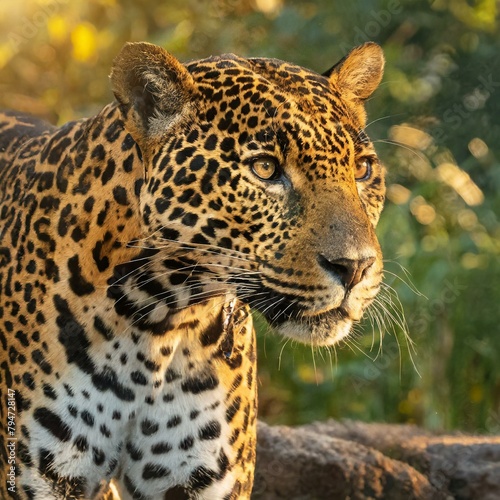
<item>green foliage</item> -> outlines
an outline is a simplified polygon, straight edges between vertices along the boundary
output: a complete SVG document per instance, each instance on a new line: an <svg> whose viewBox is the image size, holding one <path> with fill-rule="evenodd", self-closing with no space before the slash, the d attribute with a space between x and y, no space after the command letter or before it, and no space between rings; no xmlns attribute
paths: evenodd
<svg viewBox="0 0 500 500"><path fill-rule="evenodd" d="M321 71L330 67L352 47L369 39L382 44L388 61L384 82L367 106L372 121L367 129L388 169L388 201L378 230L386 260L386 286L365 324L358 327L355 336L337 350L312 352L308 347L286 344L260 327L260 414L271 422L298 423L331 416L418 423L434 428L456 428L484 432L500 432L500 223L500 140L500 50L496 0L364 0L357 2L278 0L155 1L113 0L74 1L56 0L26 0L0 3L0 105L36 114L57 123L94 113L112 98L107 79L112 59L126 40L147 40L162 45L184 60L222 52L278 57ZM411 343L403 331L407 323Z"/></svg>

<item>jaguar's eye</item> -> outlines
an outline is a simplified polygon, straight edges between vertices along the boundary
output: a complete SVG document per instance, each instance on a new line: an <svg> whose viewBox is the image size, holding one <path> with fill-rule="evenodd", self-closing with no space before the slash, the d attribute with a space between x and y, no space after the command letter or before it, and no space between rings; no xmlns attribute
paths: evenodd
<svg viewBox="0 0 500 500"><path fill-rule="evenodd" d="M356 162L355 171L355 181L364 181L370 178L372 173L372 169L373 161L370 157L364 157Z"/></svg>
<svg viewBox="0 0 500 500"><path fill-rule="evenodd" d="M281 175L278 161L272 157L261 157L251 160L251 167L254 174L261 179L266 181L277 180Z"/></svg>

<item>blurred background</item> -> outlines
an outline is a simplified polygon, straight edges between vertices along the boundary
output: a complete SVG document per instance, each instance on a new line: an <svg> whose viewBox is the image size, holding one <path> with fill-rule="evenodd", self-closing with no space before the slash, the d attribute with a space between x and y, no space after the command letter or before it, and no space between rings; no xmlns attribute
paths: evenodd
<svg viewBox="0 0 500 500"><path fill-rule="evenodd" d="M216 0L208 3L201 0L19 0L15 2L1 1L0 6L0 106L32 113L58 124L95 113L112 98L107 78L113 58L125 41L145 40L164 46L183 61L229 51L245 56L268 56L288 60L321 72L343 57L350 48L372 39L385 49L387 64L384 82L368 103L369 133L388 172L388 199L378 230L386 262L385 286L377 304L349 342L332 350L313 350L277 339L261 324L259 338L260 417L271 423L297 424L330 417L393 422L411 422L430 428L500 433L500 35L496 0L382 0L347 2L336 0Z"/></svg>

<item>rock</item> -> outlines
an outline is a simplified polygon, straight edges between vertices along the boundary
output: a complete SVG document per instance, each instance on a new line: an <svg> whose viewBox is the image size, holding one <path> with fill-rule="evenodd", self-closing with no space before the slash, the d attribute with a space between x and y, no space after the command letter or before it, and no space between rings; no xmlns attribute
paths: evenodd
<svg viewBox="0 0 500 500"><path fill-rule="evenodd" d="M396 500L427 499L431 500L448 499L500 500L500 437L474 436L459 434L436 435L414 426L327 421L294 428L283 426L269 426L260 422L258 430L257 463L255 482L252 498L256 500L293 499L302 500L325 499L383 499Z"/></svg>

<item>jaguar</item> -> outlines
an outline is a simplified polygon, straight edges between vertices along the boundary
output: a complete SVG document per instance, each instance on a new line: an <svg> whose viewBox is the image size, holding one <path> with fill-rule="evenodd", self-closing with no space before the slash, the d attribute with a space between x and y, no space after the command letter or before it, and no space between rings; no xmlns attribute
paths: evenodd
<svg viewBox="0 0 500 500"><path fill-rule="evenodd" d="M225 55L182 63L164 49L148 43L127 43L114 60L110 80L116 101L94 116L55 127L33 117L10 111L0 113L0 498L35 499L249 499L254 475L256 440L256 343L251 311L259 311L279 335L316 346L331 346L344 339L380 290L383 262L375 231L385 197L384 170L366 133L365 102L381 82L384 60L381 48L372 42L357 47L323 75L278 59Z"/></svg>

